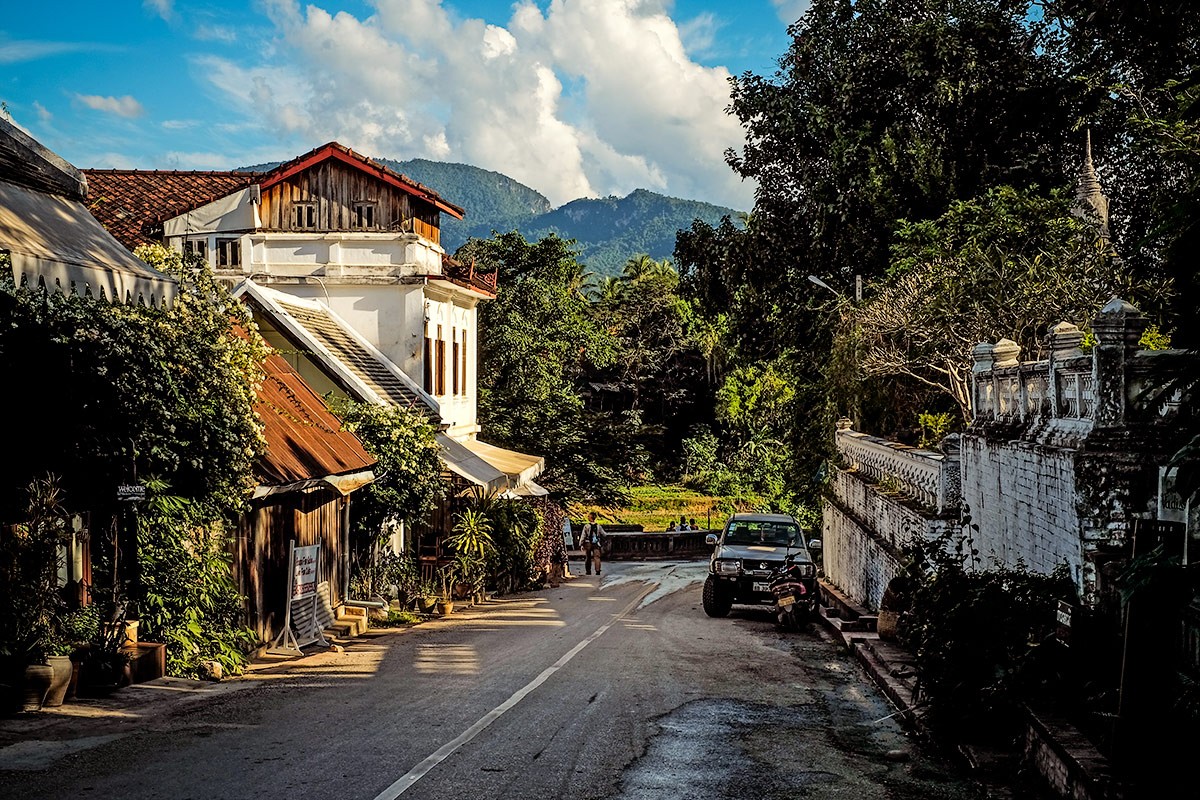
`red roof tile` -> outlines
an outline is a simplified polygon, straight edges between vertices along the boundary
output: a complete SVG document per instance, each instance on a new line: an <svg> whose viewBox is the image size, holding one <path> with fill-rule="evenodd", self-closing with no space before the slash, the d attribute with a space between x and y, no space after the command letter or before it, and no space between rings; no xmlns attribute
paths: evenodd
<svg viewBox="0 0 1200 800"><path fill-rule="evenodd" d="M152 232L157 223L237 191L263 179L263 173L252 172L108 170L82 169L88 183L88 197L85 202L91 212L111 234L131 250L139 245L162 240Z"/></svg>

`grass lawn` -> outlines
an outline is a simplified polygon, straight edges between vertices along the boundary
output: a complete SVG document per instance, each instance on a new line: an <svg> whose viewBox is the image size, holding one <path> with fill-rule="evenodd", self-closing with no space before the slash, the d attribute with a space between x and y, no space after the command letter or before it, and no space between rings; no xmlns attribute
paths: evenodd
<svg viewBox="0 0 1200 800"><path fill-rule="evenodd" d="M615 508L581 504L573 505L569 510L571 519L576 522L586 521L588 512L595 510L601 523L615 524L642 525L645 531L664 531L672 520L678 522L681 515L690 520L694 518L701 529L720 528L726 517L740 505L732 498L711 496L674 484L651 484L631 487L629 491L631 499L628 508ZM751 510L751 506L747 505L742 510Z"/></svg>

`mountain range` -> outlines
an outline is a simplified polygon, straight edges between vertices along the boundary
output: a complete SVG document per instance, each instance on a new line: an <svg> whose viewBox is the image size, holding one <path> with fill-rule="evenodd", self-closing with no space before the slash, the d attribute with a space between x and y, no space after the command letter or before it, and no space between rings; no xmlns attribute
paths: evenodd
<svg viewBox="0 0 1200 800"><path fill-rule="evenodd" d="M670 197L639 188L625 197L580 198L555 208L543 194L505 175L466 164L417 159L402 161L375 157L378 162L436 191L442 198L466 209L466 218L460 221L443 214L441 225L441 245L451 254L471 237L488 238L494 232L518 231L529 241L536 241L551 233L576 242L580 262L599 277L620 274L626 260L643 253L659 260L672 257L677 230L689 228L696 218L716 226L724 216L739 217L740 211L707 203ZM263 172L277 164L264 164L238 169Z"/></svg>

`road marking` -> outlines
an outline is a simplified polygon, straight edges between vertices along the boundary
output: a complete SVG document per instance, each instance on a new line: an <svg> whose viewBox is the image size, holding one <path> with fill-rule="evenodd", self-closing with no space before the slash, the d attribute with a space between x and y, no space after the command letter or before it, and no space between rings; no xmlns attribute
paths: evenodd
<svg viewBox="0 0 1200 800"><path fill-rule="evenodd" d="M601 636L617 622L637 607L644 597L654 589L653 585L641 593L619 613L562 656L553 664L498 706L487 713L457 737L444 745L421 762L377 796L374 800L394 800L411 787L458 749L472 740L503 714L515 706L569 662L587 646Z"/></svg>

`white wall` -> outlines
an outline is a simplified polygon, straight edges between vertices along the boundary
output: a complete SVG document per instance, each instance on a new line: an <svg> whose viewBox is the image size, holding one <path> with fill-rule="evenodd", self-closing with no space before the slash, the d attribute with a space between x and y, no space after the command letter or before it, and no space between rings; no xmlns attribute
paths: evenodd
<svg viewBox="0 0 1200 800"><path fill-rule="evenodd" d="M997 442L967 433L962 438L962 501L974 527L975 545L988 568L993 560L1010 567L1020 561L1035 572L1048 573L1062 563L1069 565L1076 580L1080 579L1083 559L1080 521L1076 507L1075 451L1067 449L1051 448L1020 442Z"/></svg>

